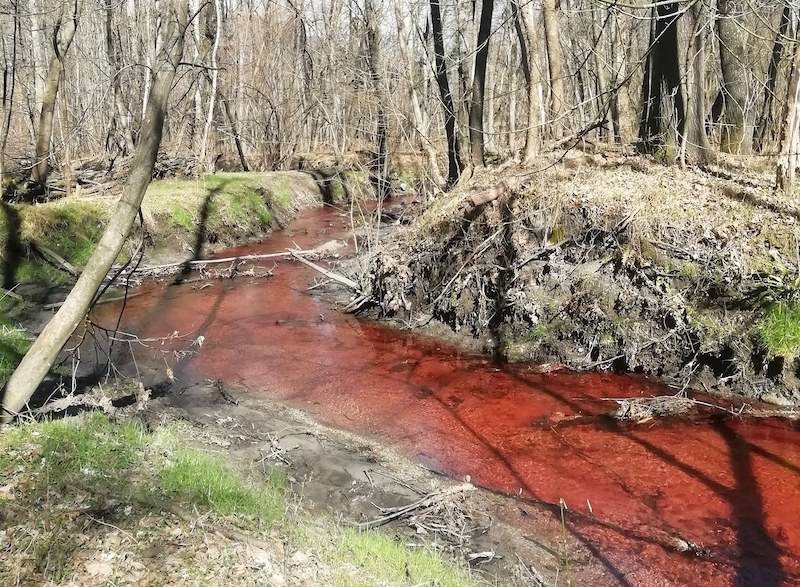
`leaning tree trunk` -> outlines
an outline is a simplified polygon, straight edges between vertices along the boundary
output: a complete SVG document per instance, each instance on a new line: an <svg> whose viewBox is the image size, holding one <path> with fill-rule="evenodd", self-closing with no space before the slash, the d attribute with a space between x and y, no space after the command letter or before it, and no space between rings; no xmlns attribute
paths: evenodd
<svg viewBox="0 0 800 587"><path fill-rule="evenodd" d="M2 422L9 422L23 407L33 394L51 367L58 354L86 315L99 288L120 251L130 232L140 208L142 199L151 179L161 139L168 98L183 51L183 39L188 20L186 0L171 0L168 11L164 9L162 13L164 37L159 54L154 65L155 72L132 168L121 197L92 256L62 306L41 332L7 383L2 404Z"/></svg>
<svg viewBox="0 0 800 587"><path fill-rule="evenodd" d="M32 173L33 180L41 184L46 182L50 170L49 163L53 126L54 113L60 82L64 67L64 60L72 42L78 25L78 0L74 1L71 17L66 22L62 22L64 14L61 14L54 30L54 37L53 42L54 54L50 61L43 94L35 150L35 161Z"/></svg>
<svg viewBox="0 0 800 587"><path fill-rule="evenodd" d="M482 7L477 42L471 100L469 112L469 128L472 164L476 167L481 167L485 165L484 104L486 80L486 75L494 0L482 0Z"/></svg>
<svg viewBox="0 0 800 587"><path fill-rule="evenodd" d="M556 6L556 0L542 0L542 6L545 34L545 38L548 60L551 90L550 110L553 123L551 133L554 139L558 139L562 137L563 122L560 120L564 111L565 103L563 72L563 59L560 41L560 28Z"/></svg>
<svg viewBox="0 0 800 587"><path fill-rule="evenodd" d="M448 154L448 182L451 186L459 179L462 169L462 165L456 113L448 79L445 58L443 34L439 0L430 0L431 20L435 60L435 75L444 112Z"/></svg>
<svg viewBox="0 0 800 587"><path fill-rule="evenodd" d="M680 16L679 1L659 2L653 6L653 19L651 26L650 44L643 82L642 99L642 112L639 131L640 147L644 152L654 152L663 147L669 142L668 137L677 129L682 129L685 117L684 100L681 85L679 58L677 21ZM672 108L674 108L674 121Z"/></svg>
<svg viewBox="0 0 800 587"><path fill-rule="evenodd" d="M794 40L794 52L792 60L780 136L779 151L776 173L776 184L778 188L788 192L793 188L796 172L798 156L800 152L800 42Z"/></svg>
<svg viewBox="0 0 800 587"><path fill-rule="evenodd" d="M754 133L753 141L755 150L761 152L764 148L769 136L774 137L775 118L773 111L774 98L778 76L778 72L783 53L784 41L789 26L791 13L791 3L786 0L781 16L770 59L765 86L761 111Z"/></svg>
<svg viewBox="0 0 800 587"><path fill-rule="evenodd" d="M747 30L736 21L741 18L741 13L737 11L737 6L742 6L735 0L718 0L718 10L717 27L720 49L720 60L722 75L722 91L725 107L720 146L722 152L747 155L751 149L752 130L748 128L747 112L748 90L747 77L748 61Z"/></svg>

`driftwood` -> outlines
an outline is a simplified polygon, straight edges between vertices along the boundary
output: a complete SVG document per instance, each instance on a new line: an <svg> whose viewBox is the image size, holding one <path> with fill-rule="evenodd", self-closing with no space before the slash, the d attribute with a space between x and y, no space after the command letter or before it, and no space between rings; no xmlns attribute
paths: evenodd
<svg viewBox="0 0 800 587"><path fill-rule="evenodd" d="M246 255L213 259L191 260L152 266L141 267L126 273L126 275L134 274L156 274L167 272L171 269L176 269L189 266L191 267L258 260L278 258L285 258L300 255L309 255L318 252L314 249L309 250L289 251L278 253L251 255Z"/></svg>
<svg viewBox="0 0 800 587"><path fill-rule="evenodd" d="M463 483L458 485L453 486L427 494L418 500L408 505L394 508L386 508L381 511L385 514L373 520L361 523L357 525L359 529L366 529L378 527L410 515L417 510L429 508L438 504L460 493L476 489L471 483Z"/></svg>
<svg viewBox="0 0 800 587"><path fill-rule="evenodd" d="M326 269L317 264L310 261L300 256L301 252L295 252L290 252L291 256L306 265L319 272L330 279L339 283L357 292L361 293L359 285L354 281L344 276Z"/></svg>

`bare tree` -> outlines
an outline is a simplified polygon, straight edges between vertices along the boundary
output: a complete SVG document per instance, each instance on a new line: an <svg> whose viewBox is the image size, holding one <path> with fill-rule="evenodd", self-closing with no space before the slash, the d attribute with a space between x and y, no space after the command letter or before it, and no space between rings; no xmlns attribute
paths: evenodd
<svg viewBox="0 0 800 587"><path fill-rule="evenodd" d="M130 115L124 101L120 79L121 67L121 58L119 49L113 33L113 10L114 6L111 0L107 0L104 7L105 13L105 37L107 57L111 72L111 81L116 111L116 116L112 117L112 127L109 135L114 135L117 130L122 136L124 143L124 149L126 153L131 153L135 149Z"/></svg>
<svg viewBox="0 0 800 587"><path fill-rule="evenodd" d="M484 101L486 82L487 66L494 0L481 0L481 14L475 54L475 63L470 107L469 112L469 132L471 148L471 156L472 164L477 167L485 165L484 107Z"/></svg>
<svg viewBox="0 0 800 587"><path fill-rule="evenodd" d="M669 1L654 4L652 8L653 14L650 36L650 47L646 62L642 93L642 111L639 134L641 148L647 152L652 152L662 147L670 141L670 134L683 127L685 115L684 99L681 81L678 41L678 20L681 14L679 1Z"/></svg>
<svg viewBox="0 0 800 587"><path fill-rule="evenodd" d="M167 103L178 66L182 58L184 39L188 17L186 0L169 0L162 14L162 37L157 57L140 139L136 149L134 163L118 204L93 254L62 306L41 332L7 383L2 404L2 422L8 422L20 411L35 391L51 367L58 354L86 315L99 288L119 254L139 212L142 199L150 182L161 140Z"/></svg>
<svg viewBox="0 0 800 587"><path fill-rule="evenodd" d="M368 57L370 72L377 100L376 147L376 152L374 157L373 176L378 202L383 201L389 195L388 124L386 106L388 101L382 73L381 42L379 27L380 20L374 0L366 0L365 11Z"/></svg>
<svg viewBox="0 0 800 587"><path fill-rule="evenodd" d="M778 188L787 192L793 189L800 150L800 42L796 37L793 41L793 53L790 66L789 81L787 88L786 100L784 105L776 173L776 184Z"/></svg>
<svg viewBox="0 0 800 587"><path fill-rule="evenodd" d="M556 6L556 0L542 0L542 6L544 27L550 79L550 110L553 122L551 130L552 137L557 139L561 137L563 127L560 119L566 105L565 100L563 69L564 68L560 36L560 28Z"/></svg>
<svg viewBox="0 0 800 587"><path fill-rule="evenodd" d="M717 30L719 39L722 82L721 90L725 107L720 148L724 153L748 154L751 148L752 130L748 128L748 124L747 41L746 30L740 22L742 4L733 0L718 0Z"/></svg>
<svg viewBox="0 0 800 587"><path fill-rule="evenodd" d="M53 55L50 61L43 95L36 140L35 159L32 176L35 181L41 184L45 183L50 170L49 162L53 127L53 119L60 82L64 67L64 60L74 38L78 23L78 14L79 5L78 0L74 0L68 14L69 4L65 5L59 16L53 32Z"/></svg>
<svg viewBox="0 0 800 587"><path fill-rule="evenodd" d="M768 133L774 132L775 119L773 108L780 63L782 59L785 41L789 26L791 13L791 0L785 0L778 27L772 49L767 74L766 82L764 86L762 106L761 111L754 133L753 141L755 150L762 151L767 141Z"/></svg>
<svg viewBox="0 0 800 587"><path fill-rule="evenodd" d="M448 163L448 181L451 185L459 179L462 169L460 150L460 142L457 123L457 116L447 74L441 14L439 0L430 0L431 20L435 60L435 75L440 95L441 102L444 114L444 123L447 141Z"/></svg>

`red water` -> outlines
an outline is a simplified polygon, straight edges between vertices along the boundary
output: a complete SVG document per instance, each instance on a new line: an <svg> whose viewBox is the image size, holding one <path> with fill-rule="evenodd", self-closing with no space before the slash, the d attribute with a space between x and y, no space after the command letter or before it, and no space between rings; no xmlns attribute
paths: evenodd
<svg viewBox="0 0 800 587"><path fill-rule="evenodd" d="M341 314L305 291L315 276L303 265L282 261L270 279L217 281L212 287L150 285L147 293L129 300L123 322L142 336L161 337L174 332L206 338L199 354L181 363L179 379L217 378L303 409L325 424L381 439L430 467L506 494L521 494L509 517L525 531L526 517L518 513L531 502L554 519L560 519L559 503L564 500L567 532L591 550L596 566L587 565L571 579L575 585L800 585L800 426L777 419L710 418L659 421L633 427L618 426L602 415L616 406L600 397L635 397L666 392L638 378L602 374L537 374L525 366L502 366L434 339ZM332 208L305 211L286 231L273 234L264 244L224 252L225 256L311 246L346 234L346 221ZM703 548L701 555L677 553L674 547L677 536ZM105 309L101 318L110 321L113 308Z"/></svg>

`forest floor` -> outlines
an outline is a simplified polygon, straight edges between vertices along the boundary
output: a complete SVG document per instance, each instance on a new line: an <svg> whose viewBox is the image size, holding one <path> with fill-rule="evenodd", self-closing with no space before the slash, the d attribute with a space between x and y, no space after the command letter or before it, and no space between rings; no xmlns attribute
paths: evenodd
<svg viewBox="0 0 800 587"><path fill-rule="evenodd" d="M193 385L142 405L114 411L111 416L95 412L48 422L26 424L0 431L0 582L5 585L41 584L78 585L228 584L233 585L436 585L440 586L552 584L554 575L579 572L592 556L548 521L549 542L524 537L503 522L508 503L467 483L454 482L413 464L375 443L318 425L301 414L212 382ZM535 506L524 506L535 517Z"/></svg>
<svg viewBox="0 0 800 587"><path fill-rule="evenodd" d="M619 150L608 150L597 153L575 151L542 157L536 169L512 164L487 169L460 183L455 189L411 210L401 209L402 224L377 247L363 248L362 257L349 261L346 270L358 275L364 289L372 295L379 316L394 318L406 328L441 323L468 343L507 361L527 361L579 370L613 370L654 376L681 391L693 388L724 395L736 394L784 406L800 405L800 277L798 245L800 210L795 197L774 193L771 170L719 161L716 165L683 169ZM499 185L502 195L476 207L471 201Z"/></svg>

